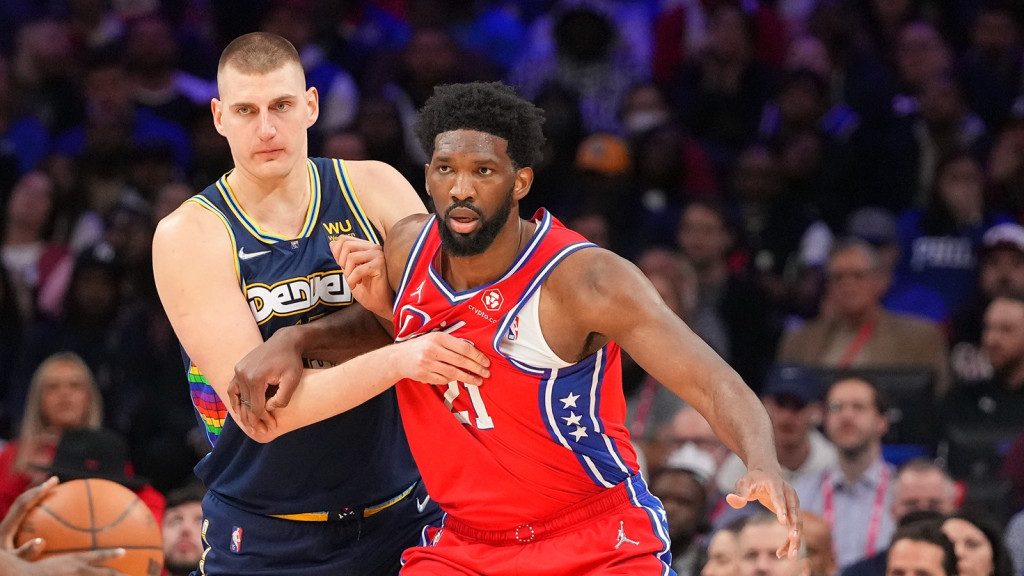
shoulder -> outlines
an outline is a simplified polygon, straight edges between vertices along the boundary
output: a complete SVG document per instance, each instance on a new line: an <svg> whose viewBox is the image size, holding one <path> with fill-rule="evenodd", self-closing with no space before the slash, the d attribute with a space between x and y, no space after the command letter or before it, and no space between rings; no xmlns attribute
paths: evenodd
<svg viewBox="0 0 1024 576"><path fill-rule="evenodd" d="M581 290L598 294L608 294L624 287L623 278L642 274L634 265L627 260L608 250L594 246L578 250L569 255L555 267L545 284L545 290L567 290L572 292Z"/></svg>
<svg viewBox="0 0 1024 576"><path fill-rule="evenodd" d="M824 334L830 331L836 324L836 320L825 318L815 318L785 333L785 339L798 342L802 342L811 339L818 339Z"/></svg>
<svg viewBox="0 0 1024 576"><path fill-rule="evenodd" d="M914 335L939 335L941 332L939 325L932 321L925 318L909 314L896 314L884 312L881 318L882 323L890 325L892 329L901 332Z"/></svg>
<svg viewBox="0 0 1024 576"><path fill-rule="evenodd" d="M400 220L412 214L426 214L426 209L410 183L393 167L383 162L368 160L366 161L345 161L344 166L351 185L364 211L386 238L391 234L391 228Z"/></svg>
<svg viewBox="0 0 1024 576"><path fill-rule="evenodd" d="M396 280L401 277L411 249L429 217L429 214L413 214L402 219L394 224L390 234L384 243L385 258L389 276Z"/></svg>
<svg viewBox="0 0 1024 576"><path fill-rule="evenodd" d="M544 283L545 296L553 299L558 308L583 320L587 319L591 325L602 325L609 321L609 311L614 309L622 315L639 314L649 309L647 305L660 302L660 297L640 270L631 262L606 249L593 246L578 250L569 255L556 266Z"/></svg>
<svg viewBox="0 0 1024 576"><path fill-rule="evenodd" d="M161 255L175 253L204 253L208 251L216 252L223 248L230 248L229 238L230 236L229 225L219 213L197 201L193 200L185 202L157 224L153 237L153 254L157 265Z"/></svg>
<svg viewBox="0 0 1024 576"><path fill-rule="evenodd" d="M185 202L168 215L158 222L155 234L155 239L171 236L176 237L199 232L204 232L219 228L223 229L226 225L217 211L195 200Z"/></svg>

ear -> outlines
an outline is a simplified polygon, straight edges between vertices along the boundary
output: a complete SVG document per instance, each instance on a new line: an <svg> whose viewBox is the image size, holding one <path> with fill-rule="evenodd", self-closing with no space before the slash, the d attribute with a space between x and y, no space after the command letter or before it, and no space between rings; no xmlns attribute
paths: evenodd
<svg viewBox="0 0 1024 576"><path fill-rule="evenodd" d="M310 87L305 94L308 117L307 128L312 126L318 118L319 112L319 97L316 87Z"/></svg>
<svg viewBox="0 0 1024 576"><path fill-rule="evenodd" d="M211 109L213 122L216 130L220 135L225 136L222 122L223 104L218 98L211 98Z"/></svg>
<svg viewBox="0 0 1024 576"><path fill-rule="evenodd" d="M528 193L532 184L534 177L533 169L529 167L519 169L516 173L513 191L513 197L518 201L525 197Z"/></svg>

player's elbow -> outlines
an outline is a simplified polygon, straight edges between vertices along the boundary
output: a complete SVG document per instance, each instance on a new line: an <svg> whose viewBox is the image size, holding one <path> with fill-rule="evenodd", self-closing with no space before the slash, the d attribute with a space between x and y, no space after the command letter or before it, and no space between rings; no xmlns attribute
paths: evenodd
<svg viewBox="0 0 1024 576"><path fill-rule="evenodd" d="M273 441L284 433L277 427L272 428L260 421L255 427L241 426L242 431L250 438L258 443L265 444Z"/></svg>

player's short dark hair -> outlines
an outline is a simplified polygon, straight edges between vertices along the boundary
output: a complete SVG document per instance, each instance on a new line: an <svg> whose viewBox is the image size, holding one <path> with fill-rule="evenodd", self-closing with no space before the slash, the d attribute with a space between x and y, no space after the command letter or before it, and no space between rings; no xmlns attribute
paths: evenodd
<svg viewBox="0 0 1024 576"><path fill-rule="evenodd" d="M941 520L926 519L905 524L898 527L892 537L890 545L890 552L899 540L908 540L933 544L943 549L943 567L947 576L958 576L957 561L954 545L941 529Z"/></svg>
<svg viewBox="0 0 1024 576"><path fill-rule="evenodd" d="M499 82L473 82L437 86L420 111L414 125L415 133L429 157L433 155L436 135L453 130L466 129L494 135L507 141L507 151L516 169L532 166L541 160L542 154L544 112L532 103L518 95L513 88Z"/></svg>
<svg viewBox="0 0 1024 576"><path fill-rule="evenodd" d="M169 510L185 504L194 502L201 503L205 497L206 489L201 485L197 483L189 483L184 486L174 489L167 493L165 510Z"/></svg>

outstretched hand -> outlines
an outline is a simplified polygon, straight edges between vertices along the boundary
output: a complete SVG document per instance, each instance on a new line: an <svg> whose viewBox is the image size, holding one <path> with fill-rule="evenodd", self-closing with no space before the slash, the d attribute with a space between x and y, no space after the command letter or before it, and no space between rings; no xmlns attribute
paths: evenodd
<svg viewBox="0 0 1024 576"><path fill-rule="evenodd" d="M228 397L232 410L239 420L240 425L251 430L265 432L277 424L271 411L288 405L303 372L304 367L302 355L294 340L288 338L287 329L282 329L254 349L236 364L233 377L228 388Z"/></svg>
<svg viewBox="0 0 1024 576"><path fill-rule="evenodd" d="M442 332L432 332L394 345L396 366L400 378L407 378L429 384L440 385L455 381L478 386L483 384L484 379L490 376L489 366L490 362L486 355L469 342Z"/></svg>
<svg viewBox="0 0 1024 576"><path fill-rule="evenodd" d="M782 558L788 556L792 560L797 560L802 538L802 520L800 516L799 499L793 487L782 479L778 473L771 473L757 469L751 469L735 483L735 491L726 496L727 503L734 508L741 508L751 501L757 501L777 515L778 522L789 529L787 539L777 551L777 557Z"/></svg>
<svg viewBox="0 0 1024 576"><path fill-rule="evenodd" d="M394 293L388 281L386 265L382 247L372 242L350 236L340 236L330 243L331 251L344 273L345 280L357 301L365 308L379 316L391 319L394 299Z"/></svg>

